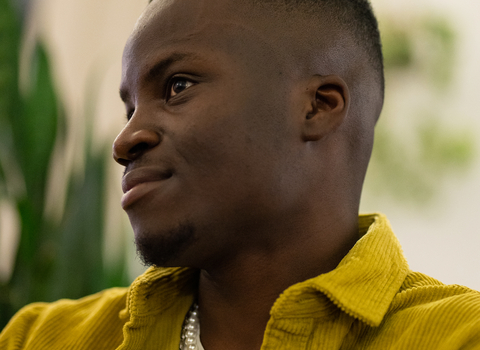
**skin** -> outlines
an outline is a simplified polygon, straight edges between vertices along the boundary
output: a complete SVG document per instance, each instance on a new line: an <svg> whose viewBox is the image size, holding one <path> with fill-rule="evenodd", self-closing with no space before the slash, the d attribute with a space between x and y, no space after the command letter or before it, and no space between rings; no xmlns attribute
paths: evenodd
<svg viewBox="0 0 480 350"><path fill-rule="evenodd" d="M133 227L138 248L147 263L164 266L188 266L201 269L198 296L201 319L201 339L205 349L260 349L272 305L281 292L291 285L334 269L357 240L357 221L359 197L371 146L374 118L362 119L357 116L371 107L355 102L363 99L351 94L359 90L374 95L374 91L356 86L361 70L345 71L345 62L329 58L334 46L323 42L324 57L308 56L307 50L296 50L304 64L298 65L299 57L292 57L291 43L280 32L280 22L292 36L301 37L302 28L290 27L274 16L265 17L262 9L248 8L230 0L153 1L140 19L124 50L121 92L129 120L114 142L113 153L115 160L125 167L123 204ZM352 147L352 135L364 130L368 131L362 139Z"/></svg>

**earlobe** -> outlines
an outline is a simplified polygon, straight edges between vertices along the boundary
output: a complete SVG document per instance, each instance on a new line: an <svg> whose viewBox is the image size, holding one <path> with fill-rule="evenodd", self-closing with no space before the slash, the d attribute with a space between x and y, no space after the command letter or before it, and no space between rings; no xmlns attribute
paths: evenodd
<svg viewBox="0 0 480 350"><path fill-rule="evenodd" d="M307 89L309 100L309 109L307 114L303 123L303 141L317 141L338 128L342 123L348 111L349 103L349 93L348 88L343 79L336 75L330 75L328 76L314 76L310 81Z"/></svg>

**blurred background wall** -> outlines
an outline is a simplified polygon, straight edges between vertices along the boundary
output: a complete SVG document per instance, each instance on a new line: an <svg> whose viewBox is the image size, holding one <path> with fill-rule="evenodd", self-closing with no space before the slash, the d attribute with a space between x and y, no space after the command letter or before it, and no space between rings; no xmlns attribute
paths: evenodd
<svg viewBox="0 0 480 350"><path fill-rule="evenodd" d="M63 297L75 298L115 285L127 285L144 269L136 258L131 229L120 206L122 169L111 159L111 143L124 124L125 113L118 94L123 46L136 20L146 5L145 0L46 0L40 1L0 0L0 117L0 302L0 329L14 311L26 303L38 300L53 300ZM462 284L480 290L480 230L477 225L480 205L480 99L477 95L480 88L480 3L476 0L373 0L383 36L387 77L386 104L376 132L376 139L361 206L362 212L380 211L387 214L402 244L411 268L428 274L446 283Z"/></svg>
<svg viewBox="0 0 480 350"><path fill-rule="evenodd" d="M375 0L372 4L377 11L384 41L387 76L386 104L376 131L376 143L362 204L363 211L379 210L387 214L400 241L412 269L426 273L446 283L464 284L480 291L480 230L478 224L480 204L480 155L479 151L480 119L480 100L477 96L480 86L480 21L480 2L473 0L450 1L446 0L417 0L413 1Z"/></svg>

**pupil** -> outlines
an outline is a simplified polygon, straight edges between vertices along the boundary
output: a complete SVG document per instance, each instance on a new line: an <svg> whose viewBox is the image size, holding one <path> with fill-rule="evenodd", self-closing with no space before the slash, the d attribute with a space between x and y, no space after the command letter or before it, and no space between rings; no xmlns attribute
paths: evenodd
<svg viewBox="0 0 480 350"><path fill-rule="evenodd" d="M176 81L173 86L173 91L176 93L178 93L182 91L187 87L187 83L186 80L178 80L180 81Z"/></svg>

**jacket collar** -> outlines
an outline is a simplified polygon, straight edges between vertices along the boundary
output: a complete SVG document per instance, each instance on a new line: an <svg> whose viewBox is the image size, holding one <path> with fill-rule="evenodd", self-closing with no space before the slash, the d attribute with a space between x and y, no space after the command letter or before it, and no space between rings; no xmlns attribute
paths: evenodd
<svg viewBox="0 0 480 350"><path fill-rule="evenodd" d="M185 313L192 303L198 287L198 270L186 268L168 268L150 267L132 283L127 294L127 307L120 314L121 318L152 316L162 312L167 309L175 303L181 301L185 302Z"/></svg>
<svg viewBox="0 0 480 350"><path fill-rule="evenodd" d="M400 245L384 215L380 214L359 216L359 231L360 239L334 270L290 287L277 299L271 311L272 316L278 318L305 317L314 317L318 315L318 303L327 296L328 300L348 314L372 326L378 326L381 322L396 294L399 290L409 270ZM198 270L183 268L159 268L151 267L134 281L129 290L127 298L127 309L122 312L123 317L133 316L146 316L158 313L180 300L184 300L186 311L191 304L198 286Z"/></svg>
<svg viewBox="0 0 480 350"><path fill-rule="evenodd" d="M280 318L296 316L314 316L315 310L309 302L319 299L319 292L324 295L339 308L348 314L372 326L377 326L381 323L393 300L402 285L409 270L408 265L403 255L401 247L391 228L389 223L385 216L380 214L360 215L359 220L359 233L361 237L350 251L342 260L337 268L327 273L289 287L277 300L271 312L272 316ZM306 308L298 307L305 304Z"/></svg>

